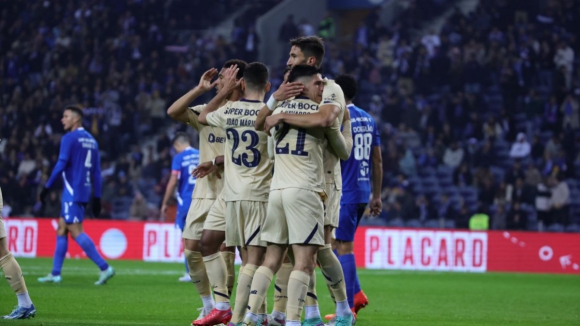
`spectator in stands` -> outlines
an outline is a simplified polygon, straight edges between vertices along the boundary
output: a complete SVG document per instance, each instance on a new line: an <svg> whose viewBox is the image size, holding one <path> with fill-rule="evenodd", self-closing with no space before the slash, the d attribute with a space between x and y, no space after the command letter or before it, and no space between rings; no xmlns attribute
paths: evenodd
<svg viewBox="0 0 580 326"><path fill-rule="evenodd" d="M429 56L429 57L433 57L435 54L435 49L439 47L440 47L441 43L439 35L436 33L434 29L430 29L429 34L424 35L421 40L421 45L422 43L425 47Z"/></svg>
<svg viewBox="0 0 580 326"><path fill-rule="evenodd" d="M417 166L416 161L412 152L409 148L405 150L403 149L400 154L401 154L401 158L399 161L399 167L400 171L406 175L411 176L413 176L417 174Z"/></svg>
<svg viewBox="0 0 580 326"><path fill-rule="evenodd" d="M426 149L428 150L423 150L417 161L417 163L418 167L422 168L427 167L435 168L439 165L439 161L433 149L431 148Z"/></svg>
<svg viewBox="0 0 580 326"><path fill-rule="evenodd" d="M326 40L333 40L335 37L335 22L330 13L331 12L327 12L324 19L321 21L318 27L318 35L322 38Z"/></svg>
<svg viewBox="0 0 580 326"><path fill-rule="evenodd" d="M413 215L423 224L428 220L437 218L437 213L434 208L429 201L423 194L416 199L415 206L415 210Z"/></svg>
<svg viewBox="0 0 580 326"><path fill-rule="evenodd" d="M146 200L145 199L140 191L136 191L135 196L131 204L129 215L130 218L133 218L141 221L146 220L149 215L149 211Z"/></svg>
<svg viewBox="0 0 580 326"><path fill-rule="evenodd" d="M513 185L516 181L518 179L522 179L526 176L525 175L521 162L516 160L513 165L511 169L506 173L504 177L504 181L508 184Z"/></svg>
<svg viewBox="0 0 580 326"><path fill-rule="evenodd" d="M526 216L525 212L521 208L521 203L516 201L513 205L507 217L505 228L509 230L526 230Z"/></svg>
<svg viewBox="0 0 580 326"><path fill-rule="evenodd" d="M456 186L461 187L471 186L473 183L473 177L467 163L463 162L453 173L453 181Z"/></svg>
<svg viewBox="0 0 580 326"><path fill-rule="evenodd" d="M535 163L536 162L543 157L545 150L545 148L543 144L542 144L538 135L535 135L532 142L531 147L531 156Z"/></svg>
<svg viewBox="0 0 580 326"><path fill-rule="evenodd" d="M534 190L532 186L525 184L522 178L517 178L514 185L508 185L507 189L509 201L532 205L535 197Z"/></svg>
<svg viewBox="0 0 580 326"><path fill-rule="evenodd" d="M534 188L543 180L539 171L533 163L529 163L531 164L528 164L528 167L525 172L525 184Z"/></svg>
<svg viewBox="0 0 580 326"><path fill-rule="evenodd" d="M460 147L456 141L451 142L451 146L446 149L445 152L443 159L444 164L452 168L456 168L460 165L463 160L464 154L464 150Z"/></svg>
<svg viewBox="0 0 580 326"><path fill-rule="evenodd" d="M306 18L302 18L304 19L301 19L300 24L298 27L300 32L300 36L306 36L306 37L315 35L316 33L314 28Z"/></svg>
<svg viewBox="0 0 580 326"><path fill-rule="evenodd" d="M538 221L540 222L539 231L542 231L542 228L551 224L553 220L551 214L551 206L550 202L552 195L552 189L548 186L546 178L544 179L537 186L535 201L535 207L537 214Z"/></svg>
<svg viewBox="0 0 580 326"><path fill-rule="evenodd" d="M511 149L509 153L509 156L514 159L524 159L531 155L531 147L530 143L526 140L526 137L524 133L520 132L517 136L516 142L512 144Z"/></svg>
<svg viewBox="0 0 580 326"><path fill-rule="evenodd" d="M563 116L563 124L562 129L565 130L569 128L576 130L580 128L580 106L577 99L571 94L568 94L566 98L562 104L560 110Z"/></svg>
<svg viewBox="0 0 580 326"><path fill-rule="evenodd" d="M505 230L506 228L506 223L507 215L505 207L505 205L501 204L503 205L498 205L495 212L492 217L492 223L491 221L492 226L491 229L496 230Z"/></svg>
<svg viewBox="0 0 580 326"><path fill-rule="evenodd" d="M447 193L442 193L441 198L439 205L437 205L436 219L437 218L441 220L453 220L455 213L451 202Z"/></svg>
<svg viewBox="0 0 580 326"><path fill-rule="evenodd" d="M559 177L549 177L548 182L551 188L551 196L550 201L551 205L551 209L550 213L552 222L560 224L567 226L569 222L569 210L570 194L570 190L567 183Z"/></svg>

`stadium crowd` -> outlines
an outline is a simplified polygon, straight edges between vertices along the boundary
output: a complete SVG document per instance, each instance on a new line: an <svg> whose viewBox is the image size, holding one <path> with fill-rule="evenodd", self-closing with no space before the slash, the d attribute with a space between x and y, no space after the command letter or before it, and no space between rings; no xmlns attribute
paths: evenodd
<svg viewBox="0 0 580 326"><path fill-rule="evenodd" d="M383 216L368 222L398 226L466 227L474 213L491 216L490 229L538 229L538 219L551 230L564 230L567 225L580 222L579 186L574 170L580 163L577 150L580 122L580 66L574 55L580 50L577 38L580 33L578 2L571 0L548 0L536 6L523 1L481 0L475 10L467 15L456 9L440 29L415 35L453 1L415 0L389 27L381 24L378 11L372 11L356 30L347 45L336 34L331 15L317 24L290 18L280 31L280 38L317 34L324 37L328 49L323 67L326 75L353 74L359 81L360 93L354 103L370 111L381 127L385 179ZM117 219L158 219L160 202L170 173L170 135L180 127L169 123L165 111L170 103L195 85L202 72L234 57L252 61L257 59L259 38L250 22L279 1L261 1L236 20L229 42L222 36L175 31L204 28L203 20L215 24L242 1L220 1L221 5L199 17L187 6L199 6L199 1L175 1L170 5L155 0L141 1L75 1L15 2L5 7L0 18L1 77L0 134L0 182L8 208L2 212L17 216L59 216L60 208L59 192L53 191L46 209L40 212L35 199L56 161L62 129L59 119L64 104L81 103L85 108L85 127L98 139L102 153L104 215ZM273 89L280 83L281 67L273 67ZM192 13L178 20L182 12ZM428 5L434 10L418 10Z"/></svg>

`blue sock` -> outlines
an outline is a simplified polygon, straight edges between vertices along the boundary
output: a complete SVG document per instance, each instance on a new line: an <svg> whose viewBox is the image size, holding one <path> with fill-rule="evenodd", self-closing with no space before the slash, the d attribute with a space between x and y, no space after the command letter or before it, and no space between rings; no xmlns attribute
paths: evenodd
<svg viewBox="0 0 580 326"><path fill-rule="evenodd" d="M350 307L353 308L354 306L354 287L356 276L356 266L354 254L345 254L347 255L342 255L338 257L342 267L344 273L346 289L348 302Z"/></svg>
<svg viewBox="0 0 580 326"><path fill-rule="evenodd" d="M354 289L354 293L355 295L359 293L361 290L361 288L359 280L358 273L355 272L355 278Z"/></svg>
<svg viewBox="0 0 580 326"><path fill-rule="evenodd" d="M189 267L187 262L187 258L185 257L184 256L184 260L186 271L189 275Z"/></svg>
<svg viewBox="0 0 580 326"><path fill-rule="evenodd" d="M57 276L61 274L62 266L68 250L68 236L57 236L57 240L56 247L54 254L52 275Z"/></svg>
<svg viewBox="0 0 580 326"><path fill-rule="evenodd" d="M101 271L107 270L109 266L105 260L101 256L98 252L93 242L90 237L88 237L84 232L77 236L75 240L91 260L99 267Z"/></svg>

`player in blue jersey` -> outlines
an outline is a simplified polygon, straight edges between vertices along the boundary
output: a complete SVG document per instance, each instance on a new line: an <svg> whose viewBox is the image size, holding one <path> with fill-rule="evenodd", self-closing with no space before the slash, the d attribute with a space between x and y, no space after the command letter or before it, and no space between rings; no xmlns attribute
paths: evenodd
<svg viewBox="0 0 580 326"><path fill-rule="evenodd" d="M83 112L78 106L66 106L61 121L67 134L61 138L59 159L50 177L40 195L40 200L44 204L50 188L58 178L62 177L64 187L62 195L62 208L57 231L57 243L55 251L52 272L48 276L39 278L38 281L43 283L50 282L61 283L61 270L68 247L68 233L72 237L94 263L98 266L101 271L99 279L94 285L102 285L115 275L115 271L100 255L91 239L83 230L82 224L85 212L85 208L93 190L92 212L96 218L101 212L101 200L102 182L98 144L91 134L82 127Z"/></svg>
<svg viewBox="0 0 580 326"><path fill-rule="evenodd" d="M379 131L373 117L352 103L357 91L357 82L351 75L342 75L337 77L335 81L343 91L350 114L353 142L352 152L348 160L341 162L343 185L340 214L339 226L336 230L335 239L335 245L344 273L348 300L351 307L357 312L368 304L368 299L361 289L356 269L353 244L356 230L367 206L370 198L370 214L379 215L382 209L381 195L382 181L382 158Z"/></svg>
<svg viewBox="0 0 580 326"><path fill-rule="evenodd" d="M178 203L177 215L175 221L176 226L183 232L187 215L192 201L192 195L195 185L196 180L191 174L192 172L199 163L199 150L191 148L189 136L184 132L177 132L172 142L173 147L177 154L173 157L171 176L167 185L161 208L161 214L165 217L167 210L167 204L177 188L177 194L176 198ZM187 282L191 282L187 260L185 260L186 274L182 277L178 281Z"/></svg>

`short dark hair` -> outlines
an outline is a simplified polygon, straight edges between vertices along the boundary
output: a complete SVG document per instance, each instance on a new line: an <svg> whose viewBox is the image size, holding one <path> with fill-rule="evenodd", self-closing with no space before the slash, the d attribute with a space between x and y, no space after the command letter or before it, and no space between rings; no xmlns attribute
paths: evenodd
<svg viewBox="0 0 580 326"><path fill-rule="evenodd" d="M236 74L236 79L240 79L244 76L244 72L248 64L244 61L239 59L233 59L226 61L223 66L223 68L228 68L234 65L237 65L238 71L237 76Z"/></svg>
<svg viewBox="0 0 580 326"><path fill-rule="evenodd" d="M304 65L297 65L293 67L292 68L288 77L288 82L293 82L297 80L299 78L308 76L312 76L316 74L318 74L322 71L320 69L314 66Z"/></svg>
<svg viewBox="0 0 580 326"><path fill-rule="evenodd" d="M73 112L79 116L81 120L84 118L84 114L80 105L69 105L64 108L64 111L68 110Z"/></svg>
<svg viewBox="0 0 580 326"><path fill-rule="evenodd" d="M358 91L358 87L356 79L352 76L350 75L344 74L337 77L336 77L335 81L341 88L344 94L346 100L351 101L356 95Z"/></svg>
<svg viewBox="0 0 580 326"><path fill-rule="evenodd" d="M190 138L188 134L182 131L176 133L172 141L172 145L175 145L175 143L185 143L189 144L190 142Z"/></svg>
<svg viewBox="0 0 580 326"><path fill-rule="evenodd" d="M315 36L310 36L306 37L298 37L290 40L290 44L299 48L303 52L306 57L315 57L316 61L316 66L319 67L321 66L325 51L323 41L321 37Z"/></svg>
<svg viewBox="0 0 580 326"><path fill-rule="evenodd" d="M269 75L268 68L262 63L258 62L254 62L247 65L245 69L243 77L247 87L256 90L261 90L265 89L269 79Z"/></svg>

